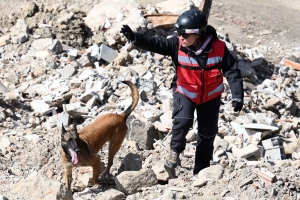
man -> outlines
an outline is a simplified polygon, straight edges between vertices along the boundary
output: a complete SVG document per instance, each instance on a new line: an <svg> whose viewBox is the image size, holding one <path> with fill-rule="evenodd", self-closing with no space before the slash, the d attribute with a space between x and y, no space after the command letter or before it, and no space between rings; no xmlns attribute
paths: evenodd
<svg viewBox="0 0 300 200"><path fill-rule="evenodd" d="M232 95L232 105L235 112L241 111L243 104L243 82L240 71L235 64L235 59L229 52L224 42L218 39L215 29L211 26L207 25L207 19L204 13L197 9L191 9L180 15L175 25L178 36L169 38L148 37L142 34L134 33L128 25L123 25L121 31L129 41L133 42L137 46L143 49L160 54L171 56L176 70L173 87L174 91L173 96L173 117L172 137L170 145L170 150L167 155L165 163L165 168L171 178L175 178L175 171L180 153L184 150L186 143L185 137L193 124L194 112L196 109L198 126L197 143L194 168L193 173L197 174L203 169L209 166L212 158L213 150L213 145L215 137L218 132L218 117L221 100L221 95L224 90L223 79L223 73L229 83Z"/></svg>

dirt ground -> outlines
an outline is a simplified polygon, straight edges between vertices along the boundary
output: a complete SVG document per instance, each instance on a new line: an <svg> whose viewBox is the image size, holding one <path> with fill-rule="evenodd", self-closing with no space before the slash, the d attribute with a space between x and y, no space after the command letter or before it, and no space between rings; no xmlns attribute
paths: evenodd
<svg viewBox="0 0 300 200"><path fill-rule="evenodd" d="M300 41L299 37L300 33L300 21L299 17L300 5L300 0L245 0L241 1L233 0L214 0L212 6L209 18L209 24L213 25L216 29L224 34L228 34L230 39L234 44L249 45L253 47L260 46L269 50L264 57L274 62L280 62L281 58L289 54L288 52L300 51ZM156 0L137 0L140 4L145 6L150 3L153 5L162 1Z"/></svg>

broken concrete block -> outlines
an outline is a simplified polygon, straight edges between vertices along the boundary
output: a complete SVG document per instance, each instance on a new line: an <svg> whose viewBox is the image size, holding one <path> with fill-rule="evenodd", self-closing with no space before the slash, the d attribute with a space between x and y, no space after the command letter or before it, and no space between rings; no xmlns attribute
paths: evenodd
<svg viewBox="0 0 300 200"><path fill-rule="evenodd" d="M98 101L101 101L95 96L94 96L87 102L86 107L90 109L91 109L95 106Z"/></svg>
<svg viewBox="0 0 300 200"><path fill-rule="evenodd" d="M10 30L11 34L14 36L16 36L22 33L24 34L28 34L29 32L29 26L26 21L25 19L18 19L16 23Z"/></svg>
<svg viewBox="0 0 300 200"><path fill-rule="evenodd" d="M50 38L44 38L40 39L34 40L32 44L29 52L31 51L32 52L42 50L50 50L55 53L58 54L62 52L63 50L62 44L61 44L59 40ZM32 53L28 53L28 55L31 55Z"/></svg>
<svg viewBox="0 0 300 200"><path fill-rule="evenodd" d="M196 148L196 146L192 144L187 143L184 151L183 154L184 157L191 157L195 156Z"/></svg>
<svg viewBox="0 0 300 200"><path fill-rule="evenodd" d="M6 148L11 145L11 143L9 139L10 138L5 138L3 137L0 142L0 150L1 150L3 154L5 154Z"/></svg>
<svg viewBox="0 0 300 200"><path fill-rule="evenodd" d="M64 126L69 126L70 122L70 115L67 113L61 113L60 112L59 117L57 121L57 127L60 127L62 123Z"/></svg>
<svg viewBox="0 0 300 200"><path fill-rule="evenodd" d="M5 45L8 44L9 44L10 39L10 35L8 35L0 37L0 47Z"/></svg>
<svg viewBox="0 0 300 200"><path fill-rule="evenodd" d="M44 113L48 111L49 111L50 108L48 104L44 102L46 101L43 100L36 100L31 102L31 106L35 112L40 113Z"/></svg>
<svg viewBox="0 0 300 200"><path fill-rule="evenodd" d="M240 126L241 125L235 122L231 122L230 124L231 126L235 131L235 133L239 135L240 134L244 135L248 135L246 129L245 128Z"/></svg>
<svg viewBox="0 0 300 200"><path fill-rule="evenodd" d="M81 86L82 85L82 81L76 78L72 78L74 79L70 80L70 87L73 88L77 88Z"/></svg>
<svg viewBox="0 0 300 200"><path fill-rule="evenodd" d="M87 102L95 96L99 101L100 99L100 101L104 99L104 98L101 94L100 96L97 92L89 91L91 90L84 92L79 98L79 100L85 103Z"/></svg>
<svg viewBox="0 0 300 200"><path fill-rule="evenodd" d="M249 184L252 184L253 183L253 179L250 177L251 178L242 179L242 181L240 183L240 188L241 188Z"/></svg>
<svg viewBox="0 0 300 200"><path fill-rule="evenodd" d="M79 77L79 80L85 80L92 76L96 73L95 70L88 68L87 68L79 75L78 79Z"/></svg>
<svg viewBox="0 0 300 200"><path fill-rule="evenodd" d="M81 117L83 115L87 115L88 113L88 109L86 107L82 107L78 101L77 103L67 104L65 108L66 108L66 112L71 116L75 118Z"/></svg>
<svg viewBox="0 0 300 200"><path fill-rule="evenodd" d="M251 63L251 67L255 69L257 71L261 71L259 72L265 73L269 75L272 75L273 71L270 68L267 61L263 58L256 58L258 59L254 59Z"/></svg>
<svg viewBox="0 0 300 200"><path fill-rule="evenodd" d="M151 94L155 95L158 89L157 83L152 80L148 80L143 78L138 78L136 81L136 85L139 89L139 91L140 91L144 90L147 94Z"/></svg>
<svg viewBox="0 0 300 200"><path fill-rule="evenodd" d="M136 71L134 72L137 72L140 77L144 76L148 71L149 69L149 67L143 64L139 64L141 65L131 65L130 64L129 69Z"/></svg>
<svg viewBox="0 0 300 200"><path fill-rule="evenodd" d="M271 98L267 101L266 106L267 109L273 109L277 107L275 106L282 104L282 100L281 99L277 97L272 97L274 98Z"/></svg>
<svg viewBox="0 0 300 200"><path fill-rule="evenodd" d="M161 122L167 126L171 129L171 128L173 125L172 115L172 111L167 111L169 112L165 113L161 116L160 117Z"/></svg>
<svg viewBox="0 0 300 200"><path fill-rule="evenodd" d="M57 71L61 74L61 78L64 79L66 79L72 77L76 72L76 68L73 66L69 64L67 65L62 69L58 69Z"/></svg>
<svg viewBox="0 0 300 200"><path fill-rule="evenodd" d="M70 61L71 60L75 60L75 58L76 58L78 54L78 50L76 49L69 49L68 48L67 53L69 56Z"/></svg>
<svg viewBox="0 0 300 200"><path fill-rule="evenodd" d="M293 152L292 155L292 159L299 160L300 160L300 152Z"/></svg>
<svg viewBox="0 0 300 200"><path fill-rule="evenodd" d="M113 62L116 57L118 56L118 52L115 50L103 44L101 44L100 49L100 58L105 61L109 63Z"/></svg>
<svg viewBox="0 0 300 200"><path fill-rule="evenodd" d="M20 33L20 34L16 36L11 39L11 42L15 44L20 44L26 42L28 39L28 34L24 33Z"/></svg>
<svg viewBox="0 0 300 200"><path fill-rule="evenodd" d="M90 49L91 53L91 61L94 62L97 60L99 60L101 58L100 53L100 49L98 45L97 44L93 44L93 46L89 48L92 48Z"/></svg>
<svg viewBox="0 0 300 200"><path fill-rule="evenodd" d="M56 54L58 54L62 53L63 49L61 42L57 39L53 39L52 42L52 44L49 48L50 50Z"/></svg>
<svg viewBox="0 0 300 200"><path fill-rule="evenodd" d="M234 146L232 149L232 152L235 157L242 158L247 158L254 157L258 160L261 156L259 149L256 145L252 144L249 145L241 149L238 149L238 148Z"/></svg>
<svg viewBox="0 0 300 200"><path fill-rule="evenodd" d="M1 81L0 82L0 93L3 93L1 94L6 93L10 91L5 87Z"/></svg>

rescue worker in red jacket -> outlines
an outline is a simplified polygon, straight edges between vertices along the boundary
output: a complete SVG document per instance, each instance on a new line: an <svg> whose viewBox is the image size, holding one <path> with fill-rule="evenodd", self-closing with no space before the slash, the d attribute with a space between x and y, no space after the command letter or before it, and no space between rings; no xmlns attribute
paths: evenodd
<svg viewBox="0 0 300 200"><path fill-rule="evenodd" d="M213 27L207 24L207 19L204 13L197 9L191 9L181 14L177 20L175 25L178 36L168 38L149 37L143 34L134 33L128 25L123 25L121 31L129 41L134 43L136 46L149 51L164 55L170 55L176 70L176 75L174 79L173 108L173 117L172 137L170 145L170 149L166 157L165 164L165 168L171 178L176 178L175 171L180 153L185 149L186 141L186 136L193 124L194 112L196 109L198 128L195 162L193 173L197 174L203 169L210 166L210 162L213 154L213 145L215 137L218 132L218 118L221 101L221 94L224 90L223 79L223 74L229 83L232 95L232 105L235 112L241 111L243 104L243 82L240 71L235 64L235 58L231 55L224 42L218 39L216 31Z"/></svg>

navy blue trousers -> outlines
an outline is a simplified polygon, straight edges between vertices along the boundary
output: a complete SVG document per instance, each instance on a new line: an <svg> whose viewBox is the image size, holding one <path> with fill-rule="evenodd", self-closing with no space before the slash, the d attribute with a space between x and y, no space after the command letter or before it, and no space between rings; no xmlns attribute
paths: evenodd
<svg viewBox="0 0 300 200"><path fill-rule="evenodd" d="M181 153L185 149L186 143L186 136L193 124L194 118L194 113L196 109L197 115L198 130L197 139L196 152L195 157L194 174L196 174L203 169L210 166L210 161L212 158L213 150L214 146L213 145L215 137L218 132L218 124L219 110L221 102L220 96L216 98L202 104L196 104L186 97L179 93L173 93L173 106L174 106L172 119L173 117L172 137L171 141L170 148L177 153Z"/></svg>

